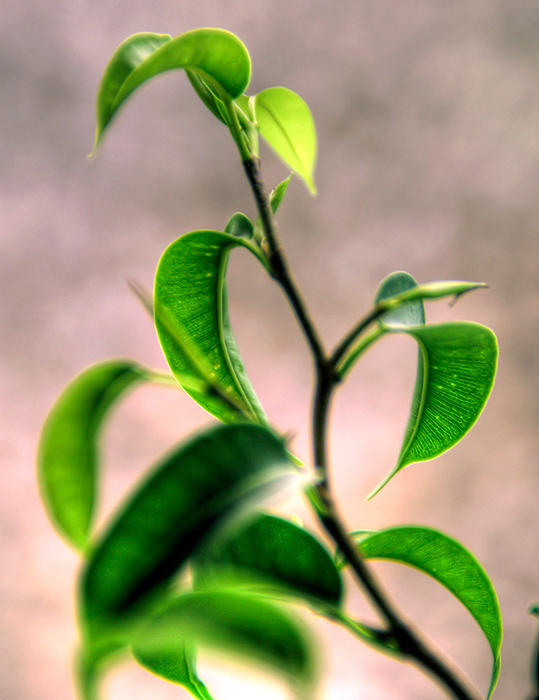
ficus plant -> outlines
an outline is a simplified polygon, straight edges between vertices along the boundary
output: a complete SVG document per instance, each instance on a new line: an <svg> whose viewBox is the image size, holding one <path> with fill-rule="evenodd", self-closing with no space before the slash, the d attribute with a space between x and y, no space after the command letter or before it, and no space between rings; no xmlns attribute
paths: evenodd
<svg viewBox="0 0 539 700"><path fill-rule="evenodd" d="M38 454L38 474L43 501L55 529L81 554L82 568L77 594L80 640L76 667L80 700L98 700L103 673L130 654L144 669L184 688L197 700L213 699L197 671L197 650L208 647L278 672L295 698L315 698L320 663L297 605L344 628L359 641L399 661L411 662L455 699L491 698L499 676L502 621L496 593L488 575L473 554L449 535L429 527L406 525L375 531L362 529L359 521L349 533L339 512L331 479L327 438L332 397L367 350L385 336L408 334L418 346L417 371L408 421L397 463L368 497L373 497L405 466L437 457L462 439L479 417L492 389L499 353L495 334L483 325L464 321L427 324L424 301L458 297L485 284L462 281L419 283L407 272L396 271L381 281L371 305L332 350L326 348L292 274L277 230L275 215L295 174L313 194L317 141L314 121L304 100L286 87L272 87L252 96L248 92L252 64L246 48L235 35L220 29L199 29L176 36L141 32L128 38L117 49L106 68L97 94L97 126L94 153L122 106L141 84L166 71L182 69L202 102L227 129L235 143L254 199L255 217L233 212L223 229L187 232L167 247L158 263L153 294L134 288L151 313L170 374L123 359L108 360L87 368L68 385L53 406L43 427ZM301 329L313 360L312 453L308 459L296 455L283 433L268 419L249 381L232 333L227 304L226 272L229 255L237 248L247 249L282 290ZM101 479L100 434L114 407L135 387L147 381L179 387L215 419L215 424L186 439L155 462L109 522L96 532L95 524ZM381 559L412 567L436 580L456 597L478 624L492 653L491 685L479 694L402 615L389 598L370 562ZM263 509L269 495L292 481L303 493L321 533ZM292 173L269 192L262 179L258 139L263 138ZM343 569L347 570L378 617L377 625L361 621L347 609Z"/></svg>

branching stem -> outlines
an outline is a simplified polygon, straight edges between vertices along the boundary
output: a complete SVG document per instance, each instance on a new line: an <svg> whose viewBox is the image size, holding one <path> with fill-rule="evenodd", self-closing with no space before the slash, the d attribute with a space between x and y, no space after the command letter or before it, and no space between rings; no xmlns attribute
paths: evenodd
<svg viewBox="0 0 539 700"><path fill-rule="evenodd" d="M338 512L331 492L327 451L327 426L332 395L342 378L336 367L361 334L387 310L383 304L376 305L344 338L331 355L327 354L289 268L283 249L280 244L270 205L261 176L259 158L251 157L243 160L244 168L255 199L264 233L263 244L269 265L270 273L283 289L293 309L313 356L316 374L316 384L313 409L313 450L317 480L315 488L316 494L311 500L322 525L353 570L357 579L384 625L388 636L394 641L401 657L412 661L429 674L457 700L477 700L477 696L466 689L453 669L440 659L436 655L406 622L386 595L371 568L361 555L360 549L351 539Z"/></svg>

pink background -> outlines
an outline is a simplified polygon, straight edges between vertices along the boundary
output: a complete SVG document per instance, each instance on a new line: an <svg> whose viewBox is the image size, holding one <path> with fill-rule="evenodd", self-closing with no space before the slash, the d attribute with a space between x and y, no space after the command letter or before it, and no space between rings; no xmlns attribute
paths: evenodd
<svg viewBox="0 0 539 700"><path fill-rule="evenodd" d="M141 89L117 119L98 158L88 162L94 131L94 95L105 64L118 44L131 33L144 30L176 34L200 26L222 26L238 34L251 52L254 70L251 92L282 83L300 93L311 106L319 133L318 197L313 200L295 180L278 216L284 244L311 309L328 344L333 344L368 306L380 279L394 269L407 269L420 281L443 279L485 280L491 289L465 297L451 310L443 301L428 307L430 320L465 318L491 325L500 336L501 362L494 394L482 419L463 443L435 462L409 467L368 505L363 498L394 464L406 420L415 365L415 347L405 339L389 339L374 348L339 395L334 412L332 439L335 484L350 528L374 528L403 523L427 524L451 533L471 549L487 569L499 593L505 624L502 677L495 698L524 699L529 691L529 665L538 625L525 611L539 596L538 532L539 293L537 231L539 227L539 5L536 0L356 1L341 3L271 0L264 3L115 0L3 0L0 9L0 455L2 490L0 500L0 700L67 700L73 697L70 656L76 640L72 606L78 559L51 529L41 507L35 486L34 455L41 423L62 386L87 365L109 357L128 356L152 366L165 366L149 320L125 282L134 277L149 288L161 250L178 235L196 228L222 228L233 211L255 213L234 147L222 126L205 110L181 73L166 75ZM230 263L231 317L253 383L273 423L296 433L296 450L308 456L307 432L311 374L310 359L280 293L248 257L238 253ZM182 393L148 386L133 393L116 414L105 435L104 514L108 512L150 462L187 432L209 421ZM463 667L483 693L488 685L490 654L486 641L468 614L437 584L396 564L377 567L400 606ZM412 668L382 657L317 619L312 626L326 640L327 679L319 698L349 700L435 700L445 695ZM183 698L183 690L151 677L130 664L112 676L103 697L118 700ZM208 669L208 682L217 699L286 697L286 690L241 672L229 673ZM263 153L268 184L273 185L288 173L270 154ZM280 511L305 513L300 499L279 503ZM350 607L367 616L363 602L351 592Z"/></svg>

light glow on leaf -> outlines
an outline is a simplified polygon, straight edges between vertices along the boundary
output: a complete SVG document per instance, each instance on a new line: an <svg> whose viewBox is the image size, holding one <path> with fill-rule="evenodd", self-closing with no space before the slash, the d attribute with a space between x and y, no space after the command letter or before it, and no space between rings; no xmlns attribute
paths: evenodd
<svg viewBox="0 0 539 700"><path fill-rule="evenodd" d="M305 183L312 193L316 193L316 187L314 181L314 171L317 153L317 141L315 125L309 107L301 97L287 88L281 87L273 87L262 91L255 96L254 104L257 123L262 136L282 160L303 179Z"/></svg>
<svg viewBox="0 0 539 700"><path fill-rule="evenodd" d="M374 533L360 533L358 546L362 555L367 559L381 559L398 562L415 568L429 575L450 591L469 611L478 623L490 646L493 657L493 668L487 700L492 695L498 679L500 667L500 653L503 634L501 613L496 592L488 576L479 562L464 546L446 534L431 528L416 526L402 526L385 529Z"/></svg>
<svg viewBox="0 0 539 700"><path fill-rule="evenodd" d="M165 311L175 325L181 330L183 342L189 345L190 351L207 367L213 378L227 395L237 404L252 421L264 424L268 423L248 379L231 331L226 296L225 274L230 250L241 245L253 251L248 240L218 231L202 230L186 234L175 241L164 252L159 263L155 280L155 306ZM167 327L156 312L156 327L162 348L171 370L185 390L196 402L219 419L229 423L246 419L212 393L194 391L184 379L200 378L200 371L178 345Z"/></svg>

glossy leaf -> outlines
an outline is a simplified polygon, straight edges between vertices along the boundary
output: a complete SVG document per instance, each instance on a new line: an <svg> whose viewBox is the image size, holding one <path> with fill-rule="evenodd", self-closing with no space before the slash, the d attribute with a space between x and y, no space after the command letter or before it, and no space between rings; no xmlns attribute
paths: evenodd
<svg viewBox="0 0 539 700"><path fill-rule="evenodd" d="M158 463L146 480L130 498L96 546L90 558L82 580L83 619L91 639L118 634L121 641L129 631L130 623L136 623L138 614L143 613L166 588L175 574L211 532L248 500L260 495L281 476L291 473L293 467L283 443L270 431L254 425L230 425L211 429L178 448Z"/></svg>
<svg viewBox="0 0 539 700"><path fill-rule="evenodd" d="M431 576L451 592L469 611L478 623L490 645L493 657L493 669L491 683L487 699L491 696L498 678L500 666L500 652L503 634L501 613L496 593L490 579L477 559L462 545L447 535L431 528L411 526L403 526L391 528L360 536L359 548L363 556L368 559L384 559L409 565Z"/></svg>
<svg viewBox="0 0 539 700"><path fill-rule="evenodd" d="M166 311L169 318L181 332L183 341L199 362L196 367L179 345L162 319L156 314L157 331L167 362L178 381L197 403L216 417L226 422L245 420L245 416L258 423L266 424L265 416L247 377L229 323L224 279L230 250L239 245L250 248L246 239L215 231L203 230L186 234L175 241L164 252L157 269L155 281L155 306ZM184 379L191 377L200 378L200 365L204 365L214 381L218 383L224 393L242 409L244 416L212 393L195 391Z"/></svg>
<svg viewBox="0 0 539 700"><path fill-rule="evenodd" d="M399 328L403 326L418 325L424 325L425 321L425 312L422 300L415 300L404 304L393 310L387 312L379 319L379 323L384 327L389 328ZM390 298L414 288L417 287L417 283L413 277L408 273L403 271L396 271L384 278L380 284L375 297L375 303Z"/></svg>
<svg viewBox="0 0 539 700"><path fill-rule="evenodd" d="M236 530L227 536L212 542L196 556L194 568L197 584L214 585L226 580L236 585L243 583L270 590L279 589L317 604L338 606L342 597L342 582L338 571L330 555L317 539L301 527L279 517L267 514L258 513Z"/></svg>
<svg viewBox="0 0 539 700"><path fill-rule="evenodd" d="M220 29L196 29L173 38L168 35L148 33L135 34L127 39L118 47L106 69L99 88L97 99L97 124L95 148L99 143L104 132L119 109L130 95L144 82L166 71L177 69L188 69L190 73L200 77L223 99L234 99L244 92L249 83L251 67L249 55L241 41L231 33Z"/></svg>
<svg viewBox="0 0 539 700"><path fill-rule="evenodd" d="M78 549L84 549L87 543L94 514L97 488L99 453L99 437L102 426L109 411L118 399L137 382L147 378L143 368L129 361L117 360L97 364L85 370L70 383L56 401L47 418L41 434L38 455L38 475L42 497L52 521L59 533Z"/></svg>
<svg viewBox="0 0 539 700"><path fill-rule="evenodd" d="M396 466L368 498L374 496L396 473L409 464L432 459L451 448L466 435L480 415L491 391L496 373L498 350L496 337L490 329L478 324L466 322L452 322L441 324L403 328L403 331L415 338L419 345L422 361L422 367L417 376L410 414L400 454Z"/></svg>
<svg viewBox="0 0 539 700"><path fill-rule="evenodd" d="M150 644L146 643L144 637L133 645L133 655L139 664L152 673L168 681L182 686L197 700L214 700L205 685L199 677L196 668L194 657L190 646L182 635L186 630L183 624L179 635L177 630L166 629L160 633L159 629L154 633ZM168 622L171 626L176 623L181 624L179 620L169 620ZM159 627L163 622L152 623L151 628Z"/></svg>
<svg viewBox="0 0 539 700"><path fill-rule="evenodd" d="M317 141L315 124L308 106L301 97L289 89L282 87L274 87L262 91L255 96L254 106L258 127L262 136L282 160L303 179L310 190L315 193L314 173L317 151Z"/></svg>
<svg viewBox="0 0 539 700"><path fill-rule="evenodd" d="M163 675L163 669L172 658L181 657L185 643L206 646L219 650L232 652L252 662L258 662L281 673L295 689L310 687L316 675L316 668L312 645L302 624L282 607L257 596L231 591L203 591L185 594L172 600L160 614L143 628L134 645L135 656L147 667Z"/></svg>

